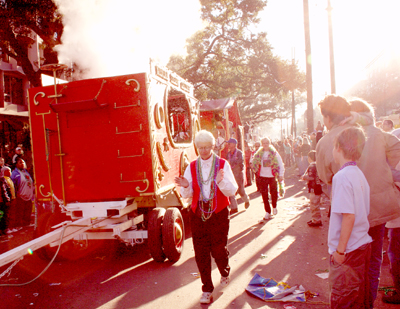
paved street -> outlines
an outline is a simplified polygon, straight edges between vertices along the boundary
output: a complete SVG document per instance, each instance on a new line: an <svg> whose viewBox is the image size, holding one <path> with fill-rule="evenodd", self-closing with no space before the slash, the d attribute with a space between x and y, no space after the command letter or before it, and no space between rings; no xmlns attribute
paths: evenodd
<svg viewBox="0 0 400 309"><path fill-rule="evenodd" d="M306 223L310 218L310 212L307 206L305 183L299 182L293 174L293 170L288 169L286 180L287 189L285 198L278 200L278 215L264 225L257 222L264 214L261 196L257 193L254 185L245 189L251 198L251 207L245 212L243 202L239 206L239 213L232 216L229 237L230 264L232 269L230 285L223 289L219 286L220 276L215 264L213 268L213 279L215 284L214 301L210 306L200 305L201 281L193 275L197 272L190 232L187 231L184 253L179 261L172 265L168 262L160 264L151 259L146 245L139 245L133 248L125 248L115 242L103 242L83 258L76 261L58 262L51 265L48 271L33 283L20 287L0 287L2 297L0 308L132 308L150 309L159 308L267 308L283 308L283 302L265 302L248 294L244 289L256 272L263 277L285 282L291 285L301 284L307 290L320 295L305 303L290 303L299 308L328 308L328 281L315 276L329 268L328 264L327 239L328 219L324 208L323 213L323 228L309 228ZM18 263L9 277L0 278L0 283L22 283L30 280L40 273L47 264L33 254ZM385 254L381 286L388 286L392 284L388 268L388 260ZM397 308L384 304L380 300L382 293L380 291L375 308ZM4 250L8 242L1 242L0 249ZM1 267L0 274L7 268Z"/></svg>

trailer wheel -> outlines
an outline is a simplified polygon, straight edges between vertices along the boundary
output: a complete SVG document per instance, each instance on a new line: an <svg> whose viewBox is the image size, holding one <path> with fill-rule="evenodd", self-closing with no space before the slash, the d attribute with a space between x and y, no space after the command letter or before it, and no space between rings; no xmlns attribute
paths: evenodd
<svg viewBox="0 0 400 309"><path fill-rule="evenodd" d="M184 225L181 213L178 209L173 207L166 210L164 217L163 226L163 240L164 252L168 259L173 263L179 260L180 257L183 250L185 235L184 229Z"/></svg>
<svg viewBox="0 0 400 309"><path fill-rule="evenodd" d="M157 262L164 262L166 257L163 251L163 246L162 227L163 219L165 212L166 212L164 208L155 208L149 213L148 226L148 245L152 258Z"/></svg>
<svg viewBox="0 0 400 309"><path fill-rule="evenodd" d="M45 235L53 230L51 227L64 221L68 220L65 214L61 213L44 213L39 217L38 222L38 227L35 234L35 237L39 237ZM56 258L56 261L60 261L62 260L69 259L73 253L73 243L71 239L70 241L63 243ZM37 253L40 258L47 260L51 260L56 252L58 248L57 246L53 247L47 245L37 250Z"/></svg>

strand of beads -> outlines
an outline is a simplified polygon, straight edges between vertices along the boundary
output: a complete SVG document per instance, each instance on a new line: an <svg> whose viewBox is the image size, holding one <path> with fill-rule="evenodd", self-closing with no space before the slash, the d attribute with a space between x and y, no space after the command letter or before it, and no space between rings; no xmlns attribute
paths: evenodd
<svg viewBox="0 0 400 309"><path fill-rule="evenodd" d="M200 197L199 201L200 201L199 205L202 215L202 220L205 221L209 219L216 209L216 204L214 208L214 197L216 193L217 189L216 182L216 176L218 172L220 161L214 153L213 157L213 161L209 176L207 180L203 182L201 164L200 158L197 160L196 165L197 178L200 189ZM210 189L210 196L207 198L204 197L203 190L203 185L208 185L207 184L211 179ZM208 203L208 209L204 209L203 202Z"/></svg>

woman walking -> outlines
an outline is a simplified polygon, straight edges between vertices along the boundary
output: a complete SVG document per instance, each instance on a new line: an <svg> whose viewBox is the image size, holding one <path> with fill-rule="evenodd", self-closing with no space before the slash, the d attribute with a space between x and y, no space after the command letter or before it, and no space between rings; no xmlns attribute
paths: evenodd
<svg viewBox="0 0 400 309"><path fill-rule="evenodd" d="M264 204L264 206L266 213L263 219L266 221L271 219L271 208L269 203L268 190L271 195L271 199L273 212L273 216L277 214L278 186L278 181L281 186L279 189L281 197L283 194L283 188L282 184L284 175L284 168L281 157L273 146L268 138L262 138L261 143L262 147L258 150L254 156L252 163L254 173L259 174L259 180L260 190Z"/></svg>
<svg viewBox="0 0 400 309"><path fill-rule="evenodd" d="M238 188L236 181L229 164L227 161L217 156L213 151L215 144L215 140L212 134L205 130L201 130L196 134L194 142L199 152L200 156L187 167L183 176L175 177L175 183L181 187L180 192L184 198L188 198L192 197L192 201L190 214L193 245L194 245L195 259L199 270L202 283L202 295L199 302L206 305L212 301L212 294L214 287L211 276L212 264L211 255L214 259L221 275L220 285L224 287L228 285L230 280L229 252L227 248L229 225L229 213L228 209L229 201L229 196L233 196Z"/></svg>

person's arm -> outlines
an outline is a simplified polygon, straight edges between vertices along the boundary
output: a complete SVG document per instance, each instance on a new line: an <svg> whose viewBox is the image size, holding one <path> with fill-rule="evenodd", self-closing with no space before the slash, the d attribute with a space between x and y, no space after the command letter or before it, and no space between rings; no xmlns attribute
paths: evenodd
<svg viewBox="0 0 400 309"><path fill-rule="evenodd" d="M20 174L14 170L11 176L11 178L14 184L15 191L18 192L20 184Z"/></svg>
<svg viewBox="0 0 400 309"><path fill-rule="evenodd" d="M277 159L279 167L279 181L282 181L283 179L285 170L282 159L278 152L276 152Z"/></svg>
<svg viewBox="0 0 400 309"><path fill-rule="evenodd" d="M352 232L355 220L355 215L353 214L348 213L344 213L343 212L342 217L341 231L339 241L336 251L333 253L333 257L337 262L341 264L344 262L345 258L345 252L347 245L348 242Z"/></svg>
<svg viewBox="0 0 400 309"><path fill-rule="evenodd" d="M326 150L325 146L321 141L317 143L316 152L316 159L317 173L321 181L325 183L326 184L331 185L332 183L332 179L334 174L331 167L332 162L328 162L331 157L331 155L327 153L326 154Z"/></svg>
<svg viewBox="0 0 400 309"><path fill-rule="evenodd" d="M221 192L226 196L234 196L238 188L236 181L228 161L226 161L223 169L218 172L216 180L217 181L217 185Z"/></svg>
<svg viewBox="0 0 400 309"><path fill-rule="evenodd" d="M300 178L302 180L311 181L309 180L314 180L314 177L309 176L309 172L310 166L308 166L306 171L305 172Z"/></svg>
<svg viewBox="0 0 400 309"><path fill-rule="evenodd" d="M393 168L398 168L397 166L400 162L400 140L395 136L389 133L383 132L384 134L386 145L386 154L389 165Z"/></svg>
<svg viewBox="0 0 400 309"><path fill-rule="evenodd" d="M243 151L239 151L238 160L238 165L240 166L241 170L244 170L244 153Z"/></svg>
<svg viewBox="0 0 400 309"><path fill-rule="evenodd" d="M189 164L186 169L183 176L177 177L175 178L175 182L177 185L181 187L180 192L183 198L189 198L193 196L192 179L190 164Z"/></svg>

